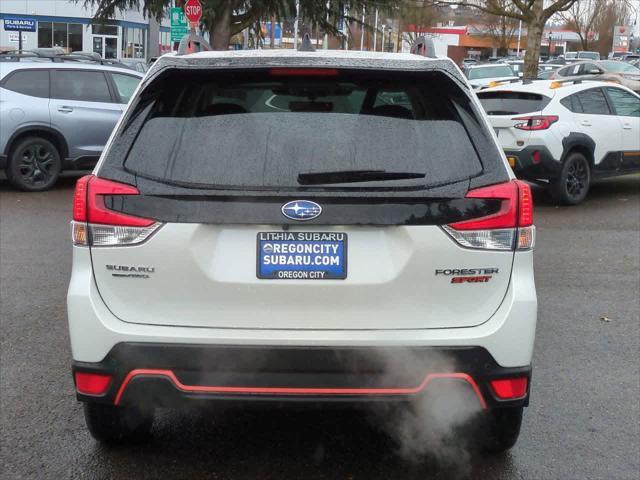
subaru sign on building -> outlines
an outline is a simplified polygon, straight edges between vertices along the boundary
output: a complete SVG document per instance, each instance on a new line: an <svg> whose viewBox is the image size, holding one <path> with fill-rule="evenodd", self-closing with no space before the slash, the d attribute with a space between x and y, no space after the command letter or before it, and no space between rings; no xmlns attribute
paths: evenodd
<svg viewBox="0 0 640 480"><path fill-rule="evenodd" d="M93 51L105 58L149 58L171 50L169 18L164 19L159 26L155 20L147 18L138 9L117 10L112 19L99 24L92 21L97 9L74 0L56 0L38 1L20 0L6 1L0 0L0 50L10 50L18 48L19 35L22 36L22 49L58 47L68 52L77 51Z"/></svg>
<svg viewBox="0 0 640 480"><path fill-rule="evenodd" d="M4 18L4 30L9 31L36 32L36 20L32 19L24 18Z"/></svg>

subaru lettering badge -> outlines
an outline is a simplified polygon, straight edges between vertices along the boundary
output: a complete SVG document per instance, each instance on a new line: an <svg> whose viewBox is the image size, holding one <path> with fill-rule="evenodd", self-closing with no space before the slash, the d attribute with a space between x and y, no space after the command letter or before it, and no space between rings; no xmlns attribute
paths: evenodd
<svg viewBox="0 0 640 480"><path fill-rule="evenodd" d="M311 220L317 218L322 212L322 207L318 204L314 202L306 200L294 200L283 205L281 209L284 216L292 220L303 221Z"/></svg>

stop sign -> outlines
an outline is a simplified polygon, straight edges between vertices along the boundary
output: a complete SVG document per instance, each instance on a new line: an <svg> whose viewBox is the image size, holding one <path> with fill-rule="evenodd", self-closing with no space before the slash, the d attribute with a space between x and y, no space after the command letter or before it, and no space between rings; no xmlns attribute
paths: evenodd
<svg viewBox="0 0 640 480"><path fill-rule="evenodd" d="M196 24L200 21L202 14L202 7L199 0L187 0L184 6L184 11L185 15L191 24Z"/></svg>

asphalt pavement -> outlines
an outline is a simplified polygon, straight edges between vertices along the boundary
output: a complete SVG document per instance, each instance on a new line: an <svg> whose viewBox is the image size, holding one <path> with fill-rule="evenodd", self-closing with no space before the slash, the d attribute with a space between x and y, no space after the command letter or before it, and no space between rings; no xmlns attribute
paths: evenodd
<svg viewBox="0 0 640 480"><path fill-rule="evenodd" d="M520 441L510 453L495 457L428 458L418 463L399 456L396 444L365 415L355 411L228 410L162 411L154 427L153 440L149 444L117 448L99 446L86 432L81 406L76 402L70 370L71 357L66 320L65 296L71 267L69 228L74 177L65 177L53 191L37 194L15 192L0 179L0 477L4 479L159 479L444 479L462 477L477 479L596 479L619 480L640 478L640 175L604 180L594 186L586 202L578 207L555 207L539 188L535 190L538 236L535 259L539 312L531 403L526 411Z"/></svg>

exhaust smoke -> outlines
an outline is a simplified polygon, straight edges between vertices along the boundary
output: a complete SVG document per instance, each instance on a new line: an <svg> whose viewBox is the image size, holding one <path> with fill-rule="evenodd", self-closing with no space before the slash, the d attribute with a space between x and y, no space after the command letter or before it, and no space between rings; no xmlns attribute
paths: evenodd
<svg viewBox="0 0 640 480"><path fill-rule="evenodd" d="M398 404L394 402L378 402L372 406L370 418L376 428L380 429L390 436L397 445L397 453L404 459L412 463L433 462L439 467L447 470L453 478L467 476L471 469L472 433L474 421L483 411L480 401L471 387L464 380L452 378L437 378L430 382L425 390L406 403ZM438 352L418 355L408 349L390 351L382 349L375 352L376 360L382 362L384 370L383 384L396 382L400 379L408 379L425 378L427 372L453 373L458 371L454 360Z"/></svg>

